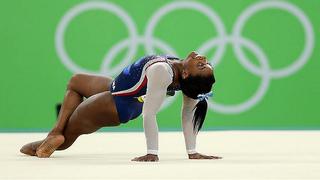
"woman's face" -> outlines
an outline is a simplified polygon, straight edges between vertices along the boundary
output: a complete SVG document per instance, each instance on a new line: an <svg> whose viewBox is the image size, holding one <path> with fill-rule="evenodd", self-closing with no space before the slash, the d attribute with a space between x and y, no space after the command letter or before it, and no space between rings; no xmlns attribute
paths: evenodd
<svg viewBox="0 0 320 180"><path fill-rule="evenodd" d="M195 52L191 52L188 56L184 61L184 70L182 76L184 78L188 77L189 75L194 76L209 76L213 75L213 69L211 65L208 62L206 57L202 55L200 55Z"/></svg>

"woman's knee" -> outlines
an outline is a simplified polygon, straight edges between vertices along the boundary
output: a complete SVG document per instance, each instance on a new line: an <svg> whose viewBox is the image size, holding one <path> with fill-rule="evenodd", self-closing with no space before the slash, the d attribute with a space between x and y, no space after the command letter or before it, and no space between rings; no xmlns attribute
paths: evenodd
<svg viewBox="0 0 320 180"><path fill-rule="evenodd" d="M67 85L67 89L69 90L73 90L76 91L78 89L79 85L81 82L81 81L85 75L84 74L76 73L78 74L74 74L70 79Z"/></svg>

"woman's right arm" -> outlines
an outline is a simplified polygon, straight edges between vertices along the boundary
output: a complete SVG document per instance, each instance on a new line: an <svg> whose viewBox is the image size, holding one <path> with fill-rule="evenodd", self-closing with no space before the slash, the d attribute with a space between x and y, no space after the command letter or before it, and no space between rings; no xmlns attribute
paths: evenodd
<svg viewBox="0 0 320 180"><path fill-rule="evenodd" d="M196 148L196 133L194 132L193 125L193 121L194 109L198 101L183 95L182 117L182 126L185 139L186 150L188 154L192 154L197 153Z"/></svg>

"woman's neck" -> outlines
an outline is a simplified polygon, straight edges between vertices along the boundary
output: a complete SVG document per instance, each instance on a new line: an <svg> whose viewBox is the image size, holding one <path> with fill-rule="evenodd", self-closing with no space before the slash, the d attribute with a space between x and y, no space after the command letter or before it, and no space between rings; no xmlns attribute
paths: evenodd
<svg viewBox="0 0 320 180"><path fill-rule="evenodd" d="M172 64L174 76L173 83L170 85L173 87L179 87L180 85L179 79L180 79L182 74L183 68L183 61L179 60L175 60L170 62Z"/></svg>

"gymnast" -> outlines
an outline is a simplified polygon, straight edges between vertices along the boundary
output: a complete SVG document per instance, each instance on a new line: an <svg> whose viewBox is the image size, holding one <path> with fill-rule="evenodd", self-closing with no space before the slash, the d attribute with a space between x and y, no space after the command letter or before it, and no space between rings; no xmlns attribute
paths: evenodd
<svg viewBox="0 0 320 180"><path fill-rule="evenodd" d="M192 52L183 60L170 56L161 56L153 55L144 57L123 69L123 70L114 80L109 77L84 74L75 74L69 81L64 99L59 113L57 122L45 139L29 143L23 146L19 151L25 154L42 158L48 158L55 150L64 150L71 146L80 135L92 133L103 127L118 126L136 118L141 114L143 118L143 124L147 147L147 154L143 156L132 159L132 161L159 161L158 154L158 128L156 119L156 115L167 95L174 95L175 91L181 90L183 94L182 121L183 132L185 139L186 150L189 159L219 159L222 157L204 155L196 152L196 137L204 122L207 110L207 100L211 93L212 86L215 82L213 68L207 61L206 57L198 54L196 52Z"/></svg>

